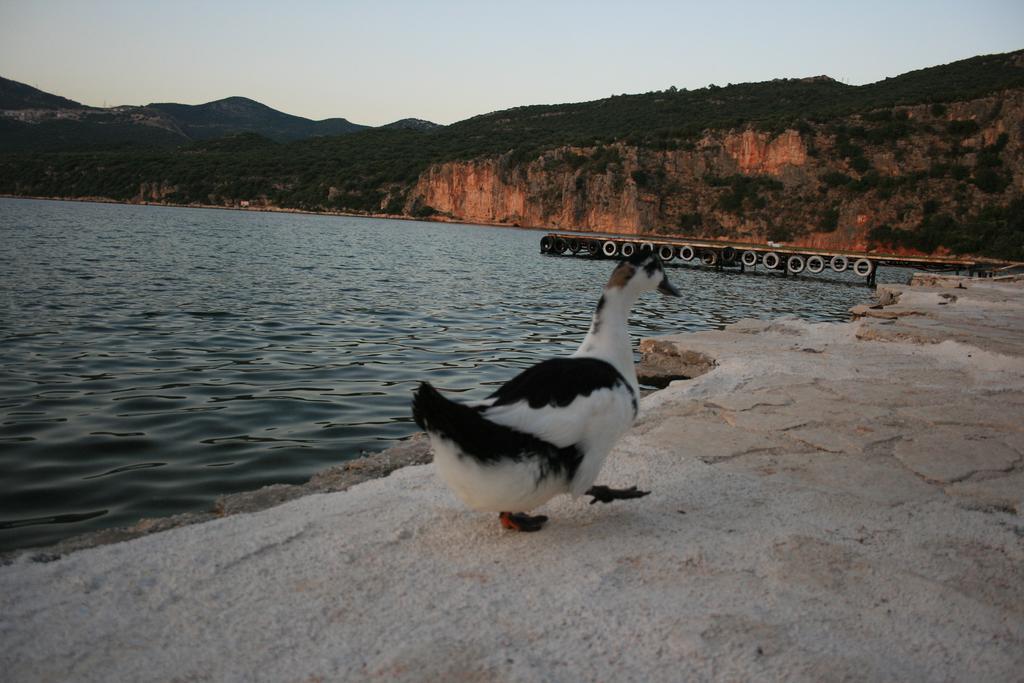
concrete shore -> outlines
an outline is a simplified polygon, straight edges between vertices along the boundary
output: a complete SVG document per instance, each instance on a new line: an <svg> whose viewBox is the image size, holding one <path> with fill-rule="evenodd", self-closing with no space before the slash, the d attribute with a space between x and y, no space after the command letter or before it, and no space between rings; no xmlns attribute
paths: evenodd
<svg viewBox="0 0 1024 683"><path fill-rule="evenodd" d="M691 377L644 398L639 422L611 455L598 483L651 489L649 497L600 506L562 496L542 509L552 520L540 534L505 533L492 516L465 512L427 465L407 467L340 492L305 496L259 512L233 515L53 558L26 554L0 569L0 668L8 681L435 680L577 681L582 680L1020 680L1024 665L1024 287L1019 283L939 281L926 287L880 286L880 307L858 307L850 324L810 324L795 320L744 321L726 329L645 340L648 362Z"/></svg>

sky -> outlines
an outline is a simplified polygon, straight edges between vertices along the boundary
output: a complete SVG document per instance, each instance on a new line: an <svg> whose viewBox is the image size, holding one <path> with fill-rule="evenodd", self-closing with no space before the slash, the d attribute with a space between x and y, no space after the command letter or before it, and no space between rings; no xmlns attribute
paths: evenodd
<svg viewBox="0 0 1024 683"><path fill-rule="evenodd" d="M409 116L446 124L480 114L522 105L586 101L621 94L826 74L855 86L965 57L1024 49L1024 0L924 0L779 2L531 1L317 2L205 1L0 0L0 75L93 106L171 102L197 104L240 94L285 112L314 119L342 117L364 125L380 125Z"/></svg>

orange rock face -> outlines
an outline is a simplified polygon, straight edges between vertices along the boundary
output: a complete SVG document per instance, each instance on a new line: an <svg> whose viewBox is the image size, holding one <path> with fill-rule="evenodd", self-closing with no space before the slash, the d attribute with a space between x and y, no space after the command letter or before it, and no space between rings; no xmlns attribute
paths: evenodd
<svg viewBox="0 0 1024 683"><path fill-rule="evenodd" d="M784 166L803 166L807 160L807 149L799 133L790 129L775 138L770 138L768 134L748 129L739 134L726 135L723 145L729 155L737 162L740 172L746 174L764 174L774 176L778 176Z"/></svg>
<svg viewBox="0 0 1024 683"><path fill-rule="evenodd" d="M553 229L779 242L810 247L869 250L871 230L885 226L894 230L916 230L925 218L924 205L927 199L931 210L962 217L989 205L1003 205L1024 187L1024 130L1019 123L1024 113L1024 91L1017 90L968 102L949 104L940 116L925 105L903 109L910 133L872 140L864 135L839 144L835 126L825 124L772 134L751 128L706 133L700 140L676 149L654 150L617 143L604 149L564 148L550 150L525 164L512 165L510 155L445 163L429 167L406 193L405 214L416 214L418 208L431 207L439 219ZM1003 194L986 193L964 176L950 172L954 164L971 172L977 152L1006 136L998 166L1010 182ZM952 120L975 120L981 126L977 133L959 140L947 132ZM871 128L879 123L855 118L840 122L844 130ZM856 164L850 155L851 142L860 154Z"/></svg>
<svg viewBox="0 0 1024 683"><path fill-rule="evenodd" d="M474 223L516 225L531 227L550 226L569 229L584 225L587 230L636 232L644 222L644 204L638 200L637 193L624 187L614 188L614 179L599 175L587 178L581 188L577 182L577 175L570 173L553 173L546 171L536 162L515 169L509 168L501 157L460 162L453 162L434 166L423 173L410 194L413 200L458 220Z"/></svg>
<svg viewBox="0 0 1024 683"><path fill-rule="evenodd" d="M630 233L649 232L658 228L665 215L676 212L676 203L700 204L704 176L717 170L723 174L778 175L784 168L798 167L806 162L806 150L797 133L790 131L772 140L751 130L716 141L701 150L666 152L641 160L637 150L620 145L621 163L601 174L588 174L557 163L568 150L557 150L515 169L502 157L453 162L433 166L422 174L409 195L407 213L424 204L451 219L475 223ZM642 186L645 175L663 178L660 187ZM664 189L670 183L683 191L667 197Z"/></svg>
<svg viewBox="0 0 1024 683"><path fill-rule="evenodd" d="M499 175L499 159L484 159L467 162L455 162L431 167L420 178L416 186L415 192L422 202L438 211L472 222L493 223L514 223L522 221L526 210L525 188L505 181Z"/></svg>

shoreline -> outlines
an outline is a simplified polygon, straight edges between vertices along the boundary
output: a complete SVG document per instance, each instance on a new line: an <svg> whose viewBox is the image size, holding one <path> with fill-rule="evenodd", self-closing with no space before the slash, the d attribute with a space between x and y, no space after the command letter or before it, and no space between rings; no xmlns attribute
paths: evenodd
<svg viewBox="0 0 1024 683"><path fill-rule="evenodd" d="M330 210L314 211L310 210L268 206L228 206L212 204L179 204L181 203L118 200L101 197L59 197L0 194L0 198L43 201L107 204L130 206L144 206L170 208L203 209L264 213L280 213L319 216L346 217L450 224L548 232L553 228L546 227L536 227L494 222L468 222L441 216L416 217L404 215L361 213Z"/></svg>
<svg viewBox="0 0 1024 683"><path fill-rule="evenodd" d="M132 524L80 533L52 544L19 548L0 553L0 566L8 565L23 557L28 557L35 562L48 562L85 549L125 542L145 536L189 525L200 524L233 515L262 511L305 496L344 491L360 483L388 476L397 469L408 466L426 464L431 461L428 444L423 432L418 432L386 449L333 465L316 472L306 481L300 484L272 484L256 489L218 496L209 510L189 512L160 517L145 517Z"/></svg>
<svg viewBox="0 0 1024 683"><path fill-rule="evenodd" d="M380 451L366 454L317 471L305 482L298 484L270 484L257 489L218 496L209 510L188 512L160 517L145 517L132 524L80 533L52 544L18 548L0 553L0 566L7 565L26 555L36 562L48 562L85 549L118 543L188 525L199 524L232 515L262 511L305 496L344 491L360 483L388 476L400 468L432 463L429 443L424 432L417 432ZM646 362L646 368L637 366L642 383L663 388L672 380L689 378L707 371L714 364L709 358L701 356L666 361L655 356Z"/></svg>
<svg viewBox="0 0 1024 683"><path fill-rule="evenodd" d="M322 491L314 486L305 488L307 484L279 484L273 492L261 494L261 489L240 492L233 496L210 497L212 505L207 504L202 508L164 516L147 516L136 518L120 524L94 530L81 530L58 541L53 541L0 551L0 563L10 562L13 558L25 553L50 557L62 555L73 550L126 540L187 524L212 520L224 515L224 510L233 509L255 510L259 507L280 503L298 496ZM56 198L15 197L31 201L58 201L88 203L123 203L99 198ZM389 462L394 456L389 450L380 454L382 462ZM215 207L193 206L188 208L218 208L229 210L234 207ZM404 458L407 451L400 446L399 451ZM266 504L255 502L265 498ZM162 204L146 204L152 206L166 206ZM324 472L312 474L316 478ZM342 489L332 488L325 490L333 491ZM262 209L240 209L258 211ZM863 295L855 294L858 299ZM410 464L417 461L410 459Z"/></svg>
<svg viewBox="0 0 1024 683"><path fill-rule="evenodd" d="M515 223L459 220L442 214L424 217L417 217L400 214L364 213L329 210L318 211L268 206L228 206L212 204L185 204L162 202L116 200L102 197L56 197L0 194L0 198L43 201L87 203L172 208L292 214L318 216L345 217L445 224L547 232L571 233L590 238L613 237L629 237L638 240L691 240L695 242L721 242L725 244L740 244L735 240L717 237L697 237L672 233L666 234L651 232L612 232L548 226L526 226ZM869 258L883 258L905 256L911 259L948 256L959 258L968 258L976 262L1017 269L1024 267L1024 263L967 254L954 254L945 249L930 253L880 254L873 250L863 252L843 247L850 253L862 253ZM797 242L782 244L795 248L817 249ZM750 242L750 245L762 243Z"/></svg>
<svg viewBox="0 0 1024 683"><path fill-rule="evenodd" d="M653 490L645 499L598 506L560 496L542 508L552 519L540 534L504 533L491 516L466 512L425 465L403 466L337 493L300 496L264 510L226 516L56 558L22 555L0 569L0 622L10 680L325 679L704 680L1016 680L1024 659L1024 284L928 276L911 285L879 285L879 304L854 307L852 322L812 324L791 318L740 321L723 329L645 339L640 346L652 364L692 377L642 398L640 418L606 462L600 482Z"/></svg>

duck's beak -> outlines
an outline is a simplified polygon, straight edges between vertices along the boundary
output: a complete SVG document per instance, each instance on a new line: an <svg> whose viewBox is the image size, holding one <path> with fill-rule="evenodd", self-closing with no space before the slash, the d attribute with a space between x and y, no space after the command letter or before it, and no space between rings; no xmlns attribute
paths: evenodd
<svg viewBox="0 0 1024 683"><path fill-rule="evenodd" d="M666 279L668 278L664 276L657 289L661 293L669 296L680 297L681 293Z"/></svg>

